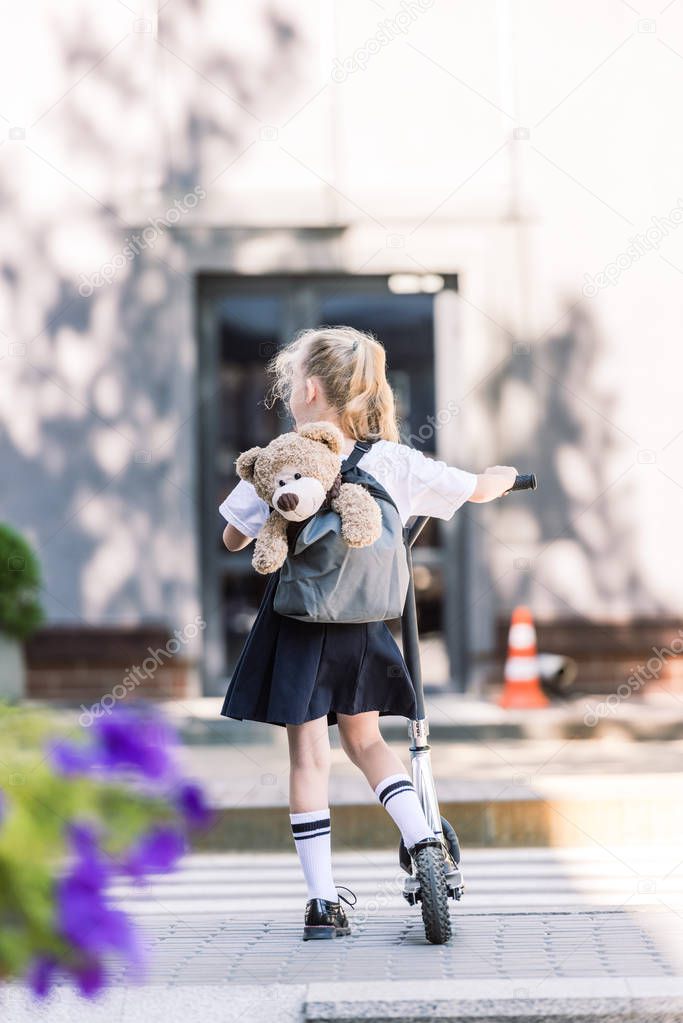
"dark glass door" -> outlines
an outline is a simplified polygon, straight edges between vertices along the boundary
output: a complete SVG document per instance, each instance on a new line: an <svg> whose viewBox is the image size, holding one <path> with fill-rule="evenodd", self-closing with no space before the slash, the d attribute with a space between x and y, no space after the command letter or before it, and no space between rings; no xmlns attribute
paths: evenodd
<svg viewBox="0 0 683 1023"><path fill-rule="evenodd" d="M390 289L388 277L376 277L322 277L200 278L199 287L201 451L201 539L204 613L207 622L204 685L206 693L223 693L245 638L251 626L266 581L251 570L252 545L237 553L227 552L220 541L224 523L217 506L237 482L233 464L239 453L254 444L264 445L277 434L294 426L285 408L267 409L263 400L270 384L265 367L275 351L299 330L313 326L344 324L373 332L386 347L389 379L397 398L402 441L434 455L435 431L423 428L435 409L434 348L434 295L425 293L395 294ZM432 520L415 550L416 582L421 633L427 655L424 670L426 689L448 675L447 644L443 635L444 589L451 582L443 576L443 554L438 524ZM446 279L445 287L455 290L456 278ZM398 622L390 625L398 636Z"/></svg>

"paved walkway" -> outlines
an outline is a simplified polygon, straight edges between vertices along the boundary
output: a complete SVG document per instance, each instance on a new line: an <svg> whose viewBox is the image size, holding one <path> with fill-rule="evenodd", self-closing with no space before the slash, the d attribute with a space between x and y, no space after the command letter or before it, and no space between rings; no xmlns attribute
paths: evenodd
<svg viewBox="0 0 683 1023"><path fill-rule="evenodd" d="M275 1020L463 1018L501 1019L516 1006L519 1019L539 1019L551 1006L590 1007L590 1019L680 1019L683 999L683 850L613 849L469 851L463 860L466 894L461 904L451 903L454 936L446 946L431 946L425 941L419 907L409 907L401 895L403 877L393 852L347 853L334 858L335 877L356 892L358 904L349 914L353 934L330 942L301 942L301 929L306 893L295 854L190 856L181 872L140 889L121 887L115 892L118 903L138 916L152 958L145 988L133 987L122 974L115 989L96 1007L88 1007L63 990L38 1012L19 990L2 992L7 1023L26 1023L30 1020L123 1023L204 1019L252 1021ZM495 996L497 1008L482 1018L480 1009ZM599 1005L611 1009L608 1018L600 1014Z"/></svg>
<svg viewBox="0 0 683 1023"><path fill-rule="evenodd" d="M558 849L464 850L462 863L467 892L460 904L451 903L454 919L463 913L591 911L605 909L649 909L669 912L671 927L683 921L675 915L683 905L683 847L653 850L649 848L602 848L596 845L591 848ZM121 886L113 890L122 907L139 916L181 921L212 913L224 917L257 917L259 921L272 914L292 918L295 934L307 896L297 856L293 853L196 854L186 858L182 872L158 878L148 886ZM360 901L351 918L358 920L361 914L396 914L400 919L419 918L419 910L409 906L401 894L406 875L398 865L397 849L332 853L336 883L350 886Z"/></svg>

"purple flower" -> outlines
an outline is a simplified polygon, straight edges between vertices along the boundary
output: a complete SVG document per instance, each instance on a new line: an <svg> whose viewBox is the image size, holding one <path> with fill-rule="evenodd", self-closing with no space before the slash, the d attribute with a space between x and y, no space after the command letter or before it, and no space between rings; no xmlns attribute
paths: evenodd
<svg viewBox="0 0 683 1023"><path fill-rule="evenodd" d="M124 913L110 906L96 880L88 878L81 869L60 881L57 887L58 925L60 933L73 945L87 953L102 952L109 949L114 950L134 960L137 952L136 944L132 927Z"/></svg>
<svg viewBox="0 0 683 1023"><path fill-rule="evenodd" d="M94 887L103 889L111 878L112 871L108 862L103 855L98 844L96 831L91 825L72 821L68 826L67 835L71 852L74 858L71 871L63 880L82 879Z"/></svg>
<svg viewBox="0 0 683 1023"><path fill-rule="evenodd" d="M90 824L73 821L68 826L67 835L71 851L81 865L86 866L90 872L96 871L103 882L108 877L106 864L99 847L95 828Z"/></svg>
<svg viewBox="0 0 683 1023"><path fill-rule="evenodd" d="M56 882L56 931L80 958L63 962L49 955L39 955L34 960L28 973L28 982L36 997L46 997L59 971L71 974L83 996L92 997L104 987L107 978L101 956L110 950L121 954L135 970L140 968L144 959L134 926L124 913L111 907L106 898L106 888L113 875L113 870L99 847L95 830L90 824L72 823L67 832L72 861L66 874Z"/></svg>
<svg viewBox="0 0 683 1023"><path fill-rule="evenodd" d="M77 985L78 989L83 996L92 998L102 990L106 982L106 975L102 961L90 958L79 964L63 964L62 971L70 973ZM38 998L45 998L50 992L56 978L60 971L60 964L54 958L47 956L38 956L33 962L27 977L27 981L32 992Z"/></svg>
<svg viewBox="0 0 683 1023"><path fill-rule="evenodd" d="M41 955L36 957L33 961L28 971L27 980L29 987L36 997L41 998L46 997L52 986L56 972L57 966L56 962L53 958Z"/></svg>
<svg viewBox="0 0 683 1023"><path fill-rule="evenodd" d="M48 751L51 763L60 774L70 776L88 771L95 763L94 749L79 745L77 746L64 741L56 741L49 746Z"/></svg>
<svg viewBox="0 0 683 1023"><path fill-rule="evenodd" d="M197 783L188 781L181 784L176 793L175 801L176 805L189 825L199 827L208 825L214 819L214 813L208 804L203 790Z"/></svg>
<svg viewBox="0 0 683 1023"><path fill-rule="evenodd" d="M177 776L175 756L178 739L175 732L157 711L121 706L108 718L95 718L92 739L88 745L76 745L63 741L54 742L50 748L51 761L59 772L68 776L99 769L110 775L123 771L135 771L145 779L155 783L171 783Z"/></svg>
<svg viewBox="0 0 683 1023"><path fill-rule="evenodd" d="M165 826L159 826L142 837L126 858L124 867L134 878L140 878L147 874L162 873L171 871L186 850L186 843L183 835L175 829Z"/></svg>
<svg viewBox="0 0 683 1023"><path fill-rule="evenodd" d="M75 860L69 872L57 882L57 923L60 934L73 945L91 957L108 950L117 951L134 964L140 962L141 956L135 929L124 913L111 907L107 901L105 890L113 872L99 850L93 830L86 825L71 825L69 836Z"/></svg>
<svg viewBox="0 0 683 1023"><path fill-rule="evenodd" d="M163 781L172 779L176 772L174 756L177 739L174 732L159 715L126 708L122 708L108 719L96 719L96 734L102 766L107 770L130 768L137 770L143 777L153 781Z"/></svg>
<svg viewBox="0 0 683 1023"><path fill-rule="evenodd" d="M70 971L74 979L81 994L86 997L91 998L98 994L104 988L106 981L106 974L102 962L95 959L91 959L78 966L71 967Z"/></svg>

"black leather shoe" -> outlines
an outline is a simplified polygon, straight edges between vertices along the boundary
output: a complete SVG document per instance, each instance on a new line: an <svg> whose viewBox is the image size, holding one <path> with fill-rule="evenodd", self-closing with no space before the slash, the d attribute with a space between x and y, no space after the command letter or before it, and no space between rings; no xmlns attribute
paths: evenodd
<svg viewBox="0 0 683 1023"><path fill-rule="evenodd" d="M351 930L344 910L339 901L332 901L319 898L309 899L306 905L303 940L320 939L329 939L339 936L350 934ZM343 887L353 896L353 902L346 898L340 892L340 898L350 906L354 906L357 900L355 894L344 886L334 886L338 888Z"/></svg>

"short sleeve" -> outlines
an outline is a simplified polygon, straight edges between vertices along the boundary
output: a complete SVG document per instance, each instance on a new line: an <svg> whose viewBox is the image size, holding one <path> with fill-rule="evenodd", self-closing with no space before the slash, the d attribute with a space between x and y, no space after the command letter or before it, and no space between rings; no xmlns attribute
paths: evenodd
<svg viewBox="0 0 683 1023"><path fill-rule="evenodd" d="M240 480L219 507L219 511L226 521L247 536L256 537L262 527L268 518L271 510L270 506L258 496L252 484L245 480Z"/></svg>
<svg viewBox="0 0 683 1023"><path fill-rule="evenodd" d="M410 510L410 515L424 515L444 519L450 519L457 509L469 499L474 491L477 483L477 475L450 465L442 461L430 458L417 449L409 448L408 463L409 468L408 479Z"/></svg>

